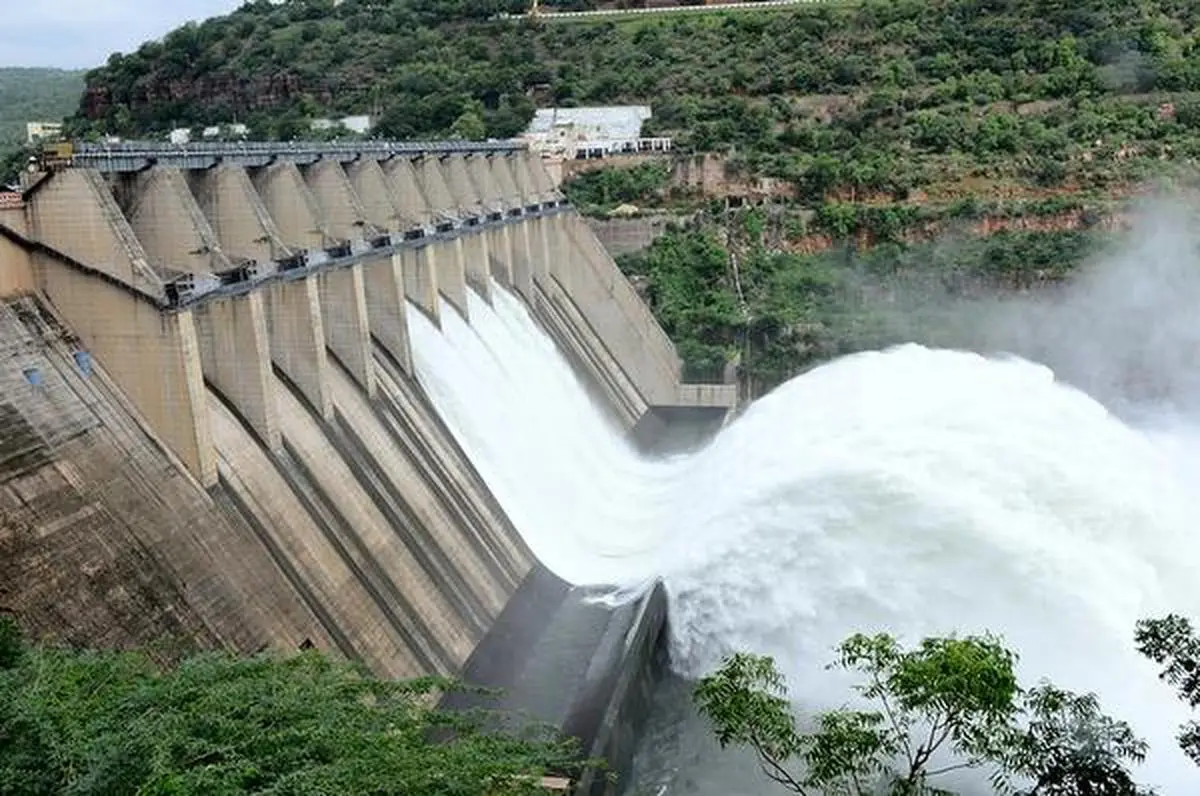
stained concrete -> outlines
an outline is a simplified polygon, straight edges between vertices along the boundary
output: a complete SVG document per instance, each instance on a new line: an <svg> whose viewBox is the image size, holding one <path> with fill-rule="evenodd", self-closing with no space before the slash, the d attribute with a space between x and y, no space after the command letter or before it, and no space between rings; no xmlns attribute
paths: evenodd
<svg viewBox="0 0 1200 796"><path fill-rule="evenodd" d="M20 318L32 357L64 363L64 345L83 350L103 391L80 403L37 403L6 403L0 415L10 430L0 454L24 490L9 495L12 506L34 493L45 497L21 525L0 529L5 572L23 590L17 617L46 636L122 646L159 636L182 637L194 648L291 648L308 643L363 663L385 676L465 672L469 679L507 687L506 710L527 709L583 738L586 749L622 763L638 724L636 706L657 675L656 643L666 620L661 590L618 610L600 607L542 570L413 377L403 313L416 309L436 319L439 293L465 316L467 284L487 292L490 276L514 286L624 427L662 446L672 406L703 406L721 416L723 386L681 386L676 352L619 270L571 210L527 218L507 212L559 199L540 162L526 153L497 160L425 157L343 167L336 160L269 166L250 173L220 167L207 174L149 173L115 182L126 212L102 174L75 168L45 178L26 215L37 254L22 239L38 299L67 322L59 342L39 342L37 327ZM411 225L443 226L424 246L356 265L278 279L264 289L178 311L163 306L163 276L181 270L202 276L224 257L268 260L341 242L360 247L377 228ZM104 588L82 588L64 616L52 587L94 559L110 577ZM449 230L444 221L500 213L503 225ZM59 507L105 517L103 526L77 525L56 513ZM137 442L136 452L107 431L79 431L80 420ZM44 440L84 438L102 434L83 448ZM85 535L97 526L107 545L99 552ZM127 581L137 598L119 592Z"/></svg>

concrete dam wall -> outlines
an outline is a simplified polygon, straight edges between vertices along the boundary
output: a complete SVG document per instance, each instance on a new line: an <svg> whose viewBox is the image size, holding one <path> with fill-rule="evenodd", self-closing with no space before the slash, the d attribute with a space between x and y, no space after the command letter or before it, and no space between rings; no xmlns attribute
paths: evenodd
<svg viewBox="0 0 1200 796"><path fill-rule="evenodd" d="M683 385L676 350L585 224L553 188L539 160L510 145L372 143L359 145L250 145L183 148L136 144L78 148L73 161L28 179L23 207L0 214L0 606L36 636L104 646L156 645L172 651L218 647L241 651L314 645L360 661L383 676L471 672L492 683L514 683L540 627L553 626L571 589L542 569L440 418L414 376L405 316L420 311L437 323L441 297L466 317L469 288L487 299L492 278L521 296L627 429L659 409L726 412L737 394L730 385Z"/></svg>

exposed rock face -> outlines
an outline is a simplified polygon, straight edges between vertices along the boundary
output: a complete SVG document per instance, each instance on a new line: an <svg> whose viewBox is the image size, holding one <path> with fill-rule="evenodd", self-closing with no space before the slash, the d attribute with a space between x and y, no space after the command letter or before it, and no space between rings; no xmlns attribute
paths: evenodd
<svg viewBox="0 0 1200 796"><path fill-rule="evenodd" d="M332 100L332 92L324 87L305 86L298 75L284 71L259 76L247 80L220 73L206 75L193 80L156 80L152 78L138 83L128 96L115 97L110 87L92 85L87 88L83 100L83 110L88 119L102 118L116 104L125 105L136 116L141 108L168 103L185 103L203 107L219 108L223 110L244 112L274 107L288 103L301 93L311 93L322 104Z"/></svg>

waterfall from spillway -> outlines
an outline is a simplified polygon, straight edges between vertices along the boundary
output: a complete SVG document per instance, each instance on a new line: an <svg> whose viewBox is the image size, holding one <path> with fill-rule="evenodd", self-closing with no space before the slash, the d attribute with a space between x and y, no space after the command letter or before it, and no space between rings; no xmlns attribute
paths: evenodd
<svg viewBox="0 0 1200 796"><path fill-rule="evenodd" d="M854 631L890 630L912 643L924 635L994 631L1020 652L1024 682L1046 677L1074 691L1096 690L1109 714L1129 720L1153 748L1138 777L1172 795L1194 791L1200 775L1178 750L1172 735L1187 713L1132 647L1135 620L1171 610L1200 618L1200 597L1193 585L1200 563L1191 468L1196 447L1179 435L1149 434L1124 425L1088 396L1056 381L1049 370L1025 361L909 346L846 357L798 377L757 402L700 453L668 460L641 459L591 402L563 357L516 298L494 285L494 308L470 295L470 324L444 304L440 331L417 311L409 312L418 378L533 550L552 569L571 581L634 585L662 576L671 596L673 663L686 676L707 672L732 648L774 654L806 707L831 709L848 697L823 667L836 643Z"/></svg>

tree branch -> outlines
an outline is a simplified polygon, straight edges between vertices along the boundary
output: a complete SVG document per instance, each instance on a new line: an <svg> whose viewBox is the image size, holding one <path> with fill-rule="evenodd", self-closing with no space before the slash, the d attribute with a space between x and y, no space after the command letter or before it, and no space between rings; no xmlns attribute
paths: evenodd
<svg viewBox="0 0 1200 796"><path fill-rule="evenodd" d="M807 791L774 756L767 752L764 745L753 730L750 736L750 742L759 757L760 767L767 777L790 788L802 796L807 796Z"/></svg>
<svg viewBox="0 0 1200 796"><path fill-rule="evenodd" d="M939 721L936 717L931 724L927 740L917 748L916 752L910 766L909 779L911 782L915 778L920 770L928 761L937 747L934 740L938 730Z"/></svg>
<svg viewBox="0 0 1200 796"><path fill-rule="evenodd" d="M974 767L976 764L970 761L966 761L950 765L934 770L926 772L926 775L930 777L961 769Z"/></svg>
<svg viewBox="0 0 1200 796"><path fill-rule="evenodd" d="M907 732L901 730L895 714L887 698L886 692L880 680L877 672L872 672L872 682L879 693L879 697L892 728L901 741L906 758L911 769L914 758Z"/></svg>

